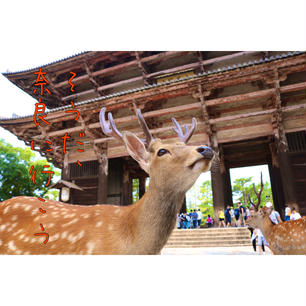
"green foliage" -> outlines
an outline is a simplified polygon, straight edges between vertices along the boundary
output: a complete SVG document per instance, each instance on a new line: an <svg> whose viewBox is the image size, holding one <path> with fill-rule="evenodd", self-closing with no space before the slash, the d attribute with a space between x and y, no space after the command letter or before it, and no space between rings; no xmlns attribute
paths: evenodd
<svg viewBox="0 0 306 306"><path fill-rule="evenodd" d="M232 187L232 191L235 196L239 196L239 201L240 201L246 205L247 205L247 201L248 189L252 181L253 177L248 177L246 178L241 178L237 179L234 181L234 185Z"/></svg>
<svg viewBox="0 0 306 306"><path fill-rule="evenodd" d="M138 201L139 199L139 179L133 179L132 182L132 202L134 203Z"/></svg>
<svg viewBox="0 0 306 306"><path fill-rule="evenodd" d="M59 190L57 189L49 189L45 195L44 194L44 199L54 200L58 201L59 199Z"/></svg>
<svg viewBox="0 0 306 306"><path fill-rule="evenodd" d="M244 203L249 206L251 204L249 201L248 196L250 196L251 200L255 203L259 202L258 201L257 197L253 189L253 182L252 184L253 177L249 177L245 178L235 179L234 184L232 187L233 193L242 203ZM269 199L269 201L273 202L271 186L269 182L265 182L264 185L263 191L261 195L261 203L260 208L264 205L267 200L265 199ZM260 189L260 183L254 185L256 189L258 193Z"/></svg>
<svg viewBox="0 0 306 306"><path fill-rule="evenodd" d="M197 208L201 208L200 209L203 215L204 223L206 220L208 215L210 215L213 219L214 215L213 203L212 192L211 182L212 181L208 180L202 183L200 187L200 191L198 191L198 187L197 186L193 186L190 190L189 192L190 196L189 205L189 211Z"/></svg>
<svg viewBox="0 0 306 306"><path fill-rule="evenodd" d="M49 174L40 172L45 171L54 171L55 173L51 178L55 175L59 175L59 171L55 171L54 166L50 164L44 159L35 160L35 154L28 148L16 148L2 139L0 139L0 202L15 196L38 196L43 197L48 191L48 187L46 187L47 181L48 183ZM35 186L31 181L31 176L30 172L31 166L34 166L33 170L36 170L35 181ZM43 165L49 165L49 168L44 168ZM51 179L50 186L52 183Z"/></svg>

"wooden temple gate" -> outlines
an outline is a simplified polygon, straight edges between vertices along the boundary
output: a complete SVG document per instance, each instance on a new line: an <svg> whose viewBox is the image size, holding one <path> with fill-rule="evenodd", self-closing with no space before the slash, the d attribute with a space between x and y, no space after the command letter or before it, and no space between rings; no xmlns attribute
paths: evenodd
<svg viewBox="0 0 306 306"><path fill-rule="evenodd" d="M140 108L153 135L170 142L178 141L172 130L171 117L175 117L180 123L190 123L192 117L197 117L198 127L190 142L194 145L209 144L219 155L219 160L214 165L211 172L214 207L218 209L232 203L232 197L229 168L266 164L269 166L274 202L277 209L281 211L286 203L291 204L296 203L301 213L306 215L306 52L130 52L97 52L93 51L80 54L30 70L3 74L9 80L36 99L37 95L33 94L34 72L41 68L46 74L51 95L42 98L48 109L46 113L50 126L43 123L38 127L33 124L34 106L31 116L0 119L0 125L13 133L28 145L34 140L36 150L56 166L62 169L62 179L78 186L84 190L71 188L69 202L84 205L100 203L127 205L132 202L132 180L138 177L140 197L144 192L146 175L128 155L123 145L113 138L105 136L101 131L98 116L100 110L104 105L113 115L118 129L132 131L141 136L135 111ZM68 81L71 76L70 71L75 72L75 91L71 93ZM72 109L71 100L81 115L76 122L73 114L65 112ZM67 153L63 154L63 137L66 133L71 136L66 145ZM84 152L78 152L76 141L84 141ZM86 135L80 140L80 132ZM52 151L45 151L51 147ZM48 145L47 140L53 144Z"/></svg>

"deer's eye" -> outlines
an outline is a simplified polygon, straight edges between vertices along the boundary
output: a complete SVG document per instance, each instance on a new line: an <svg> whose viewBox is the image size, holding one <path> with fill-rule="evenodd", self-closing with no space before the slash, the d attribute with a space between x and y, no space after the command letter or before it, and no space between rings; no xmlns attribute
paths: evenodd
<svg viewBox="0 0 306 306"><path fill-rule="evenodd" d="M159 156L161 156L167 153L169 153L169 151L165 149L160 149L157 154Z"/></svg>

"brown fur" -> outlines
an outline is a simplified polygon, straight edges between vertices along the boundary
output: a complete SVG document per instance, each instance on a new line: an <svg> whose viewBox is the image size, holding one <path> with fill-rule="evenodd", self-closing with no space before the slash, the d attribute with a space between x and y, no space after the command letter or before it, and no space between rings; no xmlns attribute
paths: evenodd
<svg viewBox="0 0 306 306"><path fill-rule="evenodd" d="M259 211L249 220L247 222L249 225L255 228L259 228L268 242L271 249L274 254L279 255L306 255L306 217L297 220L291 221L286 221L276 225L272 223L267 212Z"/></svg>
<svg viewBox="0 0 306 306"><path fill-rule="evenodd" d="M166 243L175 225L176 219L176 214L180 211L186 191L192 186L201 173L210 169L211 160L203 158L201 154L196 151L197 147L193 146L187 146L182 143L172 144L164 144L158 139L151 144L148 151L138 142L138 138L130 133L125 133L124 140L128 151L149 174L151 178L148 190L144 196L135 204L128 206L100 205L88 206L72 205L50 200L42 202L36 198L28 197L16 197L0 203L0 254L158 254ZM44 226L45 230L49 235L49 242L44 244L45 237L33 235L41 232L40 223ZM170 151L161 157L157 156L157 151L162 148ZM45 215L38 211L40 207L46 210Z"/></svg>

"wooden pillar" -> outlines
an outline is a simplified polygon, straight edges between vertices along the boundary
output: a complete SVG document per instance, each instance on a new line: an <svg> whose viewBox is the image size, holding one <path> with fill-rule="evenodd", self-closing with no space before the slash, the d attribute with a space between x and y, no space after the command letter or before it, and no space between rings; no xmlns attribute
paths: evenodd
<svg viewBox="0 0 306 306"><path fill-rule="evenodd" d="M279 167L276 166L272 164L269 164L269 171L271 184L274 207L280 213L283 213L282 208L284 208L285 204L285 201L283 192L281 176ZM264 201L267 199L263 199ZM282 215L284 218L283 214Z"/></svg>
<svg viewBox="0 0 306 306"><path fill-rule="evenodd" d="M69 169L69 165L68 161L69 159L69 155L68 157L69 152L67 152L64 156L63 166L62 175L62 179L68 181L69 181L70 177Z"/></svg>
<svg viewBox="0 0 306 306"><path fill-rule="evenodd" d="M214 214L215 220L218 220L218 210L220 209L224 209L227 205L231 205L233 204L232 199L232 191L231 186L229 169L224 169L223 173L221 170L220 163L221 162L217 161L215 161L211 169L211 179L213 196Z"/></svg>
<svg viewBox="0 0 306 306"><path fill-rule="evenodd" d="M122 186L122 201L121 205L128 205L132 204L132 180L129 169L128 163L125 159L123 166Z"/></svg>
<svg viewBox="0 0 306 306"><path fill-rule="evenodd" d="M98 193L97 198L98 200L98 204L106 204L107 202L107 183L108 179L106 173L105 175L104 167L102 163L99 163L98 174Z"/></svg>
<svg viewBox="0 0 306 306"><path fill-rule="evenodd" d="M280 84L279 73L276 68L274 71L274 90L275 88L274 103L276 108L276 112L272 116L272 126L274 131L275 143L275 149L271 151L272 155L272 159L276 167L279 167L281 177L283 193L284 194L285 204L291 205L297 203L296 188L292 168L289 154L289 150L284 128L282 110L281 112L282 103L280 89ZM284 207L280 207L281 211ZM276 154L277 158L274 158Z"/></svg>
<svg viewBox="0 0 306 306"><path fill-rule="evenodd" d="M146 177L144 176L140 177L139 178L139 198L141 198L145 193L145 187Z"/></svg>
<svg viewBox="0 0 306 306"><path fill-rule="evenodd" d="M293 175L292 167L289 154L288 152L280 152L278 153L279 161L279 166L282 182L283 191L285 200L285 203L291 205L297 203L297 196L294 176Z"/></svg>

